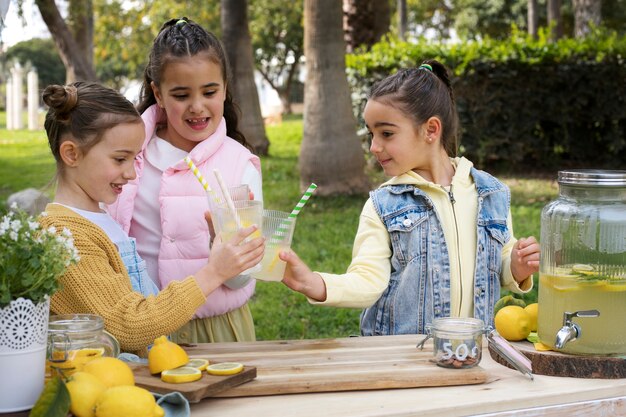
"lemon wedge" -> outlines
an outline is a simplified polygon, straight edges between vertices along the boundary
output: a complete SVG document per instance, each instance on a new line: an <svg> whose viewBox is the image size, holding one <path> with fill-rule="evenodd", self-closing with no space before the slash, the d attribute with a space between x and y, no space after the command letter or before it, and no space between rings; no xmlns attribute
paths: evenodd
<svg viewBox="0 0 626 417"><path fill-rule="evenodd" d="M229 362L225 362L221 363L217 363L209 366L205 369L209 374L216 375L231 375L239 373L243 370L243 364L239 363Z"/></svg>
<svg viewBox="0 0 626 417"><path fill-rule="evenodd" d="M183 366L175 369L165 370L161 372L161 380L168 383L183 383L192 382L198 380L202 377L202 373L199 369L187 366Z"/></svg>
<svg viewBox="0 0 626 417"><path fill-rule="evenodd" d="M184 366L195 368L201 371L205 370L209 364L209 360L200 358L194 358L189 360L189 362Z"/></svg>

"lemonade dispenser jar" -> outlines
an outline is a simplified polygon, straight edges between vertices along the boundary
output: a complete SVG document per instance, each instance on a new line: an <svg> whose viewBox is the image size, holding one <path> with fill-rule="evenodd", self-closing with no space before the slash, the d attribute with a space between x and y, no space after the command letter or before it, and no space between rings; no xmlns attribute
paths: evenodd
<svg viewBox="0 0 626 417"><path fill-rule="evenodd" d="M626 354L626 171L596 170L569 170L558 172L559 197L545 206L541 215L541 257L539 279L539 290L538 335L541 341L558 351L575 354L616 355Z"/></svg>
<svg viewBox="0 0 626 417"><path fill-rule="evenodd" d="M48 327L48 336L46 370L46 377L54 376L54 370L67 376L82 369L85 363L98 357L105 356L117 357L121 351L118 341L111 335L104 330L104 322L101 316L89 314L69 314L67 315L54 315L50 317Z"/></svg>

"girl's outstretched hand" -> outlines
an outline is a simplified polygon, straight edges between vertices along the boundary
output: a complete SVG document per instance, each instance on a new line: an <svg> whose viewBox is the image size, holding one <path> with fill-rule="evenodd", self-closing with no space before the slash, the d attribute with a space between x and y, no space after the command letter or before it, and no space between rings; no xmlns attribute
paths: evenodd
<svg viewBox="0 0 626 417"><path fill-rule="evenodd" d="M515 280L521 282L531 275L539 270L540 250L540 246L535 237L531 236L527 238L520 238L514 246L511 255L511 271Z"/></svg>
<svg viewBox="0 0 626 417"><path fill-rule="evenodd" d="M308 297L317 301L326 301L326 287L322 278L319 274L312 272L308 266L300 259L293 250L289 249L280 252L279 256L281 260L285 261L287 264L284 276L282 282L287 286L293 290L301 293Z"/></svg>

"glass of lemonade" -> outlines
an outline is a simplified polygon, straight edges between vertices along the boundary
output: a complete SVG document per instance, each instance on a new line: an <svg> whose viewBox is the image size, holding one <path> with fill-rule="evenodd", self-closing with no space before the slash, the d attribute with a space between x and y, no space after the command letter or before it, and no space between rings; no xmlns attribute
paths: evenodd
<svg viewBox="0 0 626 417"><path fill-rule="evenodd" d="M213 222L216 233L221 233L223 241L227 241L233 238L240 228L244 228L253 225L257 225L258 229L245 240L253 239L262 235L263 221L263 205L262 201L254 200L233 200L235 211L233 212L227 204L218 205L213 212ZM242 275L248 275L261 269L260 263L252 268L242 272Z"/></svg>
<svg viewBox="0 0 626 417"><path fill-rule="evenodd" d="M260 280L269 281L282 281L286 266L286 263L279 258L279 252L290 248L295 228L296 218L289 218L290 213L273 210L264 210L263 215L263 234L266 239L266 244L265 253L261 263L261 269L257 272L253 273L253 277Z"/></svg>

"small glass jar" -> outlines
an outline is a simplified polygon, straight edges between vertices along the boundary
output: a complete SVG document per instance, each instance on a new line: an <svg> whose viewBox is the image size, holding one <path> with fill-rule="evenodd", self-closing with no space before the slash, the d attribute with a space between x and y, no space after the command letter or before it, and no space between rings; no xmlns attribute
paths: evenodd
<svg viewBox="0 0 626 417"><path fill-rule="evenodd" d="M67 315L54 315L50 317L48 327L47 363L45 376L50 377L53 369L67 376L82 369L85 363L98 357L106 356L117 357L120 352L120 347L118 342L114 337L104 330L104 322L100 316L89 314L71 314Z"/></svg>
<svg viewBox="0 0 626 417"><path fill-rule="evenodd" d="M482 320L474 318L457 318L446 317L434 319L431 325L427 325L426 330L429 336L433 337L433 348L435 363L439 366L447 368L468 368L476 366L481 361L483 335L486 330Z"/></svg>

